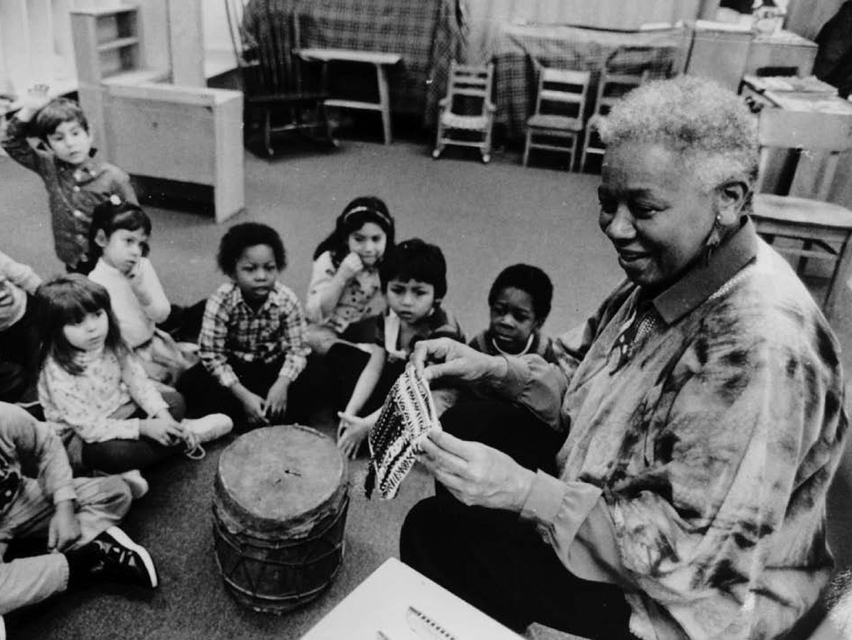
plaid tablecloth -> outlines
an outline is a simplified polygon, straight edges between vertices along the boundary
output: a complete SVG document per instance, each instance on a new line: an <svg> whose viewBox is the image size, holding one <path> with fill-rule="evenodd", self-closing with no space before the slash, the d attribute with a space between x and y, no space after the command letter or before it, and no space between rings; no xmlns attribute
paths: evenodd
<svg viewBox="0 0 852 640"><path fill-rule="evenodd" d="M389 71L391 111L399 113L413 114L421 117L425 125L433 124L438 100L445 96L450 60L462 60L465 45L464 0L254 0L247 5L244 17L244 27L249 31L254 20L265 20L267 16L298 15L301 47L338 48L401 54L403 61ZM345 76L341 72L332 78L333 88L347 81L352 85L365 84L375 92L375 79L365 73L359 74L350 68Z"/></svg>
<svg viewBox="0 0 852 640"><path fill-rule="evenodd" d="M687 43L684 30L677 29L649 32L616 32L561 26L521 25L503 24L492 42L490 55L495 65L494 99L496 104L495 123L503 129L508 140L524 137L526 122L534 107L539 66L588 71L592 72L586 118L592 113L599 79L602 72L640 74L647 69L649 78L664 77L677 73L682 69Z"/></svg>

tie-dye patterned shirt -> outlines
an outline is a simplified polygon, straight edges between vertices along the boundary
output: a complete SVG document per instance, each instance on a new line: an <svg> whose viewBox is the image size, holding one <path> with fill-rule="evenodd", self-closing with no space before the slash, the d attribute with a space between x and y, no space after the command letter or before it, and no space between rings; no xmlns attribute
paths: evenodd
<svg viewBox="0 0 852 640"><path fill-rule="evenodd" d="M642 639L771 639L784 632L815 602L833 566L825 541L825 495L842 453L846 428L839 346L817 305L784 259L757 237L749 221L711 257L657 297L649 300L638 286L626 282L616 289L586 324L555 342L559 365L548 365L539 357L510 358L507 376L491 384L506 397L523 402L556 428L569 430L559 457L560 479L538 472L521 515L533 521L564 563L576 576L621 584L632 609L631 631Z"/></svg>

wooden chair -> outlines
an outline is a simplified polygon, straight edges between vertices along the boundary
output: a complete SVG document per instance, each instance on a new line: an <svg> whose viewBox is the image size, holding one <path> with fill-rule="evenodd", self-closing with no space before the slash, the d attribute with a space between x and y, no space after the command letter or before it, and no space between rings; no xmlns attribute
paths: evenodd
<svg viewBox="0 0 852 640"><path fill-rule="evenodd" d="M643 82L647 74L643 73L639 75L623 74L615 74L604 71L600 79L597 90L594 112L586 124L579 171L586 171L589 157L602 157L605 151L605 146L600 139L597 130L598 119L607 115L614 104Z"/></svg>
<svg viewBox="0 0 852 640"><path fill-rule="evenodd" d="M304 90L299 68L300 60L293 52L298 47L296 17L290 14L283 15L272 10L271 0L225 0L227 22L238 66L244 97L244 137L246 142L255 127L261 128L263 145L268 155L273 156L272 135L280 132L297 131L319 132L323 140L335 144L325 109L326 93L320 90Z"/></svg>
<svg viewBox="0 0 852 640"><path fill-rule="evenodd" d="M839 153L852 149L852 117L834 114L786 110L777 108L764 108L759 115L759 137L762 149L757 191L765 188L769 175L770 150L776 148L793 149L797 152L820 153L828 156L820 171L809 180L800 179L796 166L786 167L776 189L782 194L758 193L754 199L754 218L759 233L771 244L778 238L786 239L774 247L784 255L798 259L797 270L800 276L804 275L809 258L828 262L828 286L822 305L827 316L831 317L839 295L852 272L852 211L836 204L824 202L830 188ZM796 196L786 195L791 184L795 187ZM799 161L793 157L794 166Z"/></svg>
<svg viewBox="0 0 852 640"><path fill-rule="evenodd" d="M435 150L432 157L438 159L447 145L479 148L483 164L490 161L493 120L495 106L491 99L493 78L493 63L482 66L468 66L452 61L449 76L447 94L439 103L441 109L438 119Z"/></svg>
<svg viewBox="0 0 852 640"><path fill-rule="evenodd" d="M586 103L590 80L590 72L557 69L543 67L540 71L539 81L534 114L528 119L525 148L523 156L523 166L527 165L531 148L537 148L570 153L571 157L570 167L576 164L578 138L582 131Z"/></svg>

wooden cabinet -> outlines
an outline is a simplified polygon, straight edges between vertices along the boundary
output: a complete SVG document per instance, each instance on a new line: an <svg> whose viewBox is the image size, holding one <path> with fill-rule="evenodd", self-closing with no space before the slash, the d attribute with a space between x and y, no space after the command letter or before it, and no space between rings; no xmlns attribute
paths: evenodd
<svg viewBox="0 0 852 640"><path fill-rule="evenodd" d="M710 78L735 91L744 75L757 73L759 69L770 67L795 68L795 75L806 76L811 73L818 48L816 43L784 30L770 35L755 35L749 30L742 30L720 23L698 21L688 25L689 52L685 72L689 74Z"/></svg>
<svg viewBox="0 0 852 640"><path fill-rule="evenodd" d="M212 191L215 219L221 221L241 211L244 206L242 123L243 97L242 92L205 88L204 84L199 0L173 0L161 7L164 18L146 31L156 7L117 1L71 12L73 35L78 72L80 102L89 117L92 132L105 157L133 175L162 181L162 190L193 191L193 184ZM169 55L165 60L162 55L165 49Z"/></svg>
<svg viewBox="0 0 852 640"><path fill-rule="evenodd" d="M77 61L79 83L81 87L87 85L99 85L102 81L120 76L129 81L158 81L168 78L167 67L149 68L146 63L138 6L117 3L113 6L71 12L72 30Z"/></svg>

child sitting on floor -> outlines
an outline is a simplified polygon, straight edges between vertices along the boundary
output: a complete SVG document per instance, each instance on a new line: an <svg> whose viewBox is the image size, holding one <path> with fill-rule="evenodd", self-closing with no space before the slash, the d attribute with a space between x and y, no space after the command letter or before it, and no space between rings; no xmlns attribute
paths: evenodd
<svg viewBox="0 0 852 640"><path fill-rule="evenodd" d="M0 252L0 401L18 403L32 410L37 405L36 380L37 371L34 364L37 357L39 339L36 323L35 303L32 296L42 279L28 266L17 262L4 253Z"/></svg>
<svg viewBox="0 0 852 640"><path fill-rule="evenodd" d="M308 322L308 342L313 353L323 356L340 337L345 338L348 326L364 317L377 316L385 310L385 303L379 276L379 268L385 255L394 248L395 225L386 205L379 197L357 197L349 203L337 219L334 232L321 242L314 254L313 270L305 307Z"/></svg>
<svg viewBox="0 0 852 640"><path fill-rule="evenodd" d="M121 200L115 195L108 200L95 207L91 229L92 255L98 258L97 264L89 275L90 279L105 287L109 293L113 312L118 323L122 337L140 358L150 378L172 386L182 373L197 361L192 344L179 345L170 335L155 326L168 318L172 307L148 257L151 222L148 216L138 205Z"/></svg>
<svg viewBox="0 0 852 640"><path fill-rule="evenodd" d="M541 333L541 329L551 309L553 286L547 274L538 267L522 264L515 264L501 271L493 283L488 295L488 302L490 310L490 322L488 328L474 337L470 342L470 346L479 351L491 355L514 355L537 354L552 364L557 362L551 338Z"/></svg>
<svg viewBox="0 0 852 640"><path fill-rule="evenodd" d="M401 373L414 346L418 340L445 337L464 342L464 335L458 323L441 304L447 290L446 263L441 249L420 239L411 239L399 244L380 268L381 280L388 301L389 311L384 315L362 320L351 327L351 338L359 347L338 343L329 351L329 359L340 366L357 366L356 349L360 348L368 353L361 358L362 370L343 412L339 413L338 446L345 455L353 457L379 416L381 405L392 384ZM452 403L455 394L449 388L433 392L438 415ZM365 418L358 415L369 411L373 412Z"/></svg>
<svg viewBox="0 0 852 640"><path fill-rule="evenodd" d="M120 477L74 478L62 443L49 426L38 422L22 409L6 403L0 403L0 553L0 616L20 608L37 603L53 595L94 582L117 582L153 588L158 584L157 572L148 552L129 538L117 525L128 511L131 503L131 491ZM10 543L22 537L46 539L45 551L39 555L3 561ZM23 472L24 467L38 471L36 477L29 477ZM4 625L0 617L0 633Z"/></svg>
<svg viewBox="0 0 852 640"><path fill-rule="evenodd" d="M38 390L46 420L56 423L74 467L99 470L108 473L132 473L134 481L141 485L140 496L148 489L136 471L180 452L185 441L192 449L197 441L206 441L231 428L224 416L213 416L204 420L178 422L184 415L184 400L178 392L168 387L161 393L147 376L139 360L123 341L111 308L109 294L102 286L79 274L70 274L47 281L37 291L42 342Z"/></svg>
<svg viewBox="0 0 852 640"><path fill-rule="evenodd" d="M89 273L95 264L89 253L89 228L94 207L116 193L123 201L136 203L137 199L127 174L116 166L95 159L87 118L77 103L65 98L49 100L46 86L38 85L23 99L23 105L9 123L2 146L12 159L41 176L48 192L56 254L70 272ZM37 151L28 142L27 137L39 138L41 148Z"/></svg>
<svg viewBox="0 0 852 640"><path fill-rule="evenodd" d="M268 225L250 222L234 225L222 237L217 258L219 269L231 279L212 294L206 303L199 342L201 362L184 374L177 387L185 394L191 412L221 411L236 421L247 420L252 427L268 424L270 420L283 420L299 394L292 392L291 385L304 369L309 349L305 340L305 318L301 304L293 292L277 280L286 265L285 249L278 233Z"/></svg>

